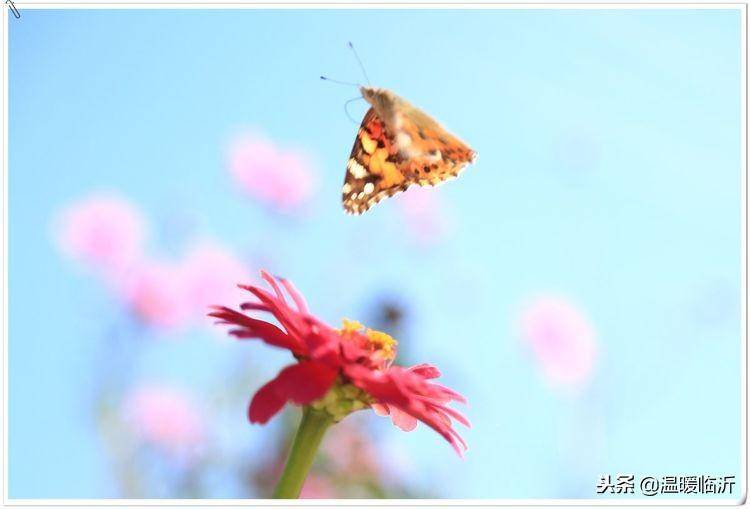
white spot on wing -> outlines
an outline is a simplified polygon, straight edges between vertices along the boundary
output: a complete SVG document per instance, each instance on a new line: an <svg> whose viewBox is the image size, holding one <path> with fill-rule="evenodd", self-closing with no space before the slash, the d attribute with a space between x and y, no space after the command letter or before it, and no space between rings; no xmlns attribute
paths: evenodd
<svg viewBox="0 0 750 509"><path fill-rule="evenodd" d="M365 177L368 173L366 169L359 163L354 159L352 158L348 160L347 168L354 178L360 179Z"/></svg>
<svg viewBox="0 0 750 509"><path fill-rule="evenodd" d="M428 153L426 157L427 162L431 164L437 163L441 161L442 159L442 155L440 151L436 150L437 151L433 154L434 153Z"/></svg>
<svg viewBox="0 0 750 509"><path fill-rule="evenodd" d="M404 149L408 148L412 141L411 137L407 134L403 132L398 132L396 136L396 144L400 149Z"/></svg>

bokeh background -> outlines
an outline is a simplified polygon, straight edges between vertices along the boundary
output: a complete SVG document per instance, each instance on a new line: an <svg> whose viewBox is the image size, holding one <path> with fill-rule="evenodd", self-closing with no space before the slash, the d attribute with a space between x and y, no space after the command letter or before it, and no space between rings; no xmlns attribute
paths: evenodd
<svg viewBox="0 0 750 509"><path fill-rule="evenodd" d="M304 491L307 497L589 498L601 475L740 475L741 263L740 10L184 10L25 10L9 23L9 496L13 498L184 497L268 497L299 413L292 408L266 426L250 426L244 413L251 394L289 360L288 354L251 342L234 342L202 315L209 303L236 304L241 298L232 284L255 281L262 267L294 280L317 314L335 326L345 316L391 333L401 341L400 363L432 362L442 367L444 382L467 396L472 428L463 432L470 449L463 461L427 427L406 434L371 412L360 412L329 432L320 459ZM433 115L479 151L479 161L454 182L383 202L362 217L346 216L340 206L340 188L356 128L343 109L357 89L319 81L321 73L346 81L363 79L346 42L353 40L375 85L391 88ZM358 120L367 108L362 101L350 103L349 112Z"/></svg>

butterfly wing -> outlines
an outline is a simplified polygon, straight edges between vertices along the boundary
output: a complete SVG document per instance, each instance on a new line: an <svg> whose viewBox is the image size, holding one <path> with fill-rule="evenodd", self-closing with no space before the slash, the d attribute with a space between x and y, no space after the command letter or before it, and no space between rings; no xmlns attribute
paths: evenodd
<svg viewBox="0 0 750 509"><path fill-rule="evenodd" d="M352 214L361 214L382 199L404 190L411 184L398 168L403 164L393 138L386 130L385 124L377 115L374 108L369 108L358 131L347 165L347 170L342 191L342 200L345 211Z"/></svg>
<svg viewBox="0 0 750 509"><path fill-rule="evenodd" d="M361 214L381 200L405 190L411 185L434 186L458 175L476 156L475 152L457 138L449 133L433 119L419 109L410 106L402 109L397 109L388 124L381 119L373 107L368 110L359 129L348 163L342 194L343 206L348 213Z"/></svg>
<svg viewBox="0 0 750 509"><path fill-rule="evenodd" d="M396 113L396 120L397 132L395 137L400 157L403 161L402 170L415 183L422 186L433 186L455 177L469 164L475 161L476 154L468 145L450 133L431 117L417 108L412 107Z"/></svg>

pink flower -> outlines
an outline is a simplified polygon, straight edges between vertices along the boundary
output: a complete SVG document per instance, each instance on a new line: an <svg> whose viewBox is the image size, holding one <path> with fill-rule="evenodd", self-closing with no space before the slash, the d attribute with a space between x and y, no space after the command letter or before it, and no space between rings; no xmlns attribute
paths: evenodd
<svg viewBox="0 0 750 509"><path fill-rule="evenodd" d="M230 146L228 157L229 170L235 181L245 193L265 204L281 212L288 213L296 211L310 200L316 187L315 175L307 157L297 150L282 148L263 136L252 134L244 134L233 141Z"/></svg>
<svg viewBox="0 0 750 509"><path fill-rule="evenodd" d="M260 272L274 293L255 286L242 286L258 300L242 304L241 310L267 312L277 320L281 327L226 307L218 307L209 315L232 327L229 333L240 339L260 339L270 345L288 350L294 355L296 362L282 369L278 376L259 389L252 399L248 413L251 422L264 424L289 402L327 412L337 421L355 410L370 406L380 415L390 415L395 425L406 431L412 431L420 421L432 428L451 444L460 456L466 448L466 444L453 427L453 419L467 426L469 422L463 415L448 406L452 401L465 402L465 398L452 390L433 381L441 375L437 368L426 363L406 368L393 365L397 342L387 334L366 328L357 322L345 320L342 329L333 328L314 317L308 309L304 299L288 280L273 278L265 272ZM283 290L289 295L293 305L288 302Z"/></svg>
<svg viewBox="0 0 750 509"><path fill-rule="evenodd" d="M364 434L360 423L345 420L337 425L336 435L335 439L325 441L323 447L328 458L335 467L336 472L352 477L377 476L380 472L380 465L378 457L379 445L374 442L371 437Z"/></svg>
<svg viewBox="0 0 750 509"><path fill-rule="evenodd" d="M146 230L145 221L140 212L132 203L119 196L101 193L76 202L61 212L55 223L56 235L59 247L66 255L79 262L93 267L108 276L115 277L141 256Z"/></svg>
<svg viewBox="0 0 750 509"><path fill-rule="evenodd" d="M217 302L233 302L239 304L243 298L243 292L236 285L236 281L245 281L249 279L249 272L245 264L236 257L234 253L220 244L205 241L194 246L188 253L180 265L180 278L184 287L184 296L191 311L197 317L204 317L206 309L211 305Z"/></svg>
<svg viewBox="0 0 750 509"><path fill-rule="evenodd" d="M126 397L123 407L123 416L125 420L141 440L162 448L168 452L178 454L193 454L205 437L204 423L201 412L187 394L175 388L161 385L145 385L137 388Z"/></svg>
<svg viewBox="0 0 750 509"><path fill-rule="evenodd" d="M117 287L121 298L139 319L148 325L168 329L175 329L194 324L205 319L205 312L211 304L219 299L226 301L240 303L243 293L236 287L235 280L247 280L248 272L242 263L231 251L216 243L202 242L191 248L183 259L174 261L143 260L128 271L119 279Z"/></svg>
<svg viewBox="0 0 750 509"><path fill-rule="evenodd" d="M322 476L314 475L310 475L306 479L299 497L305 499L331 499L336 498L336 491L331 482Z"/></svg>
<svg viewBox="0 0 750 509"><path fill-rule="evenodd" d="M564 298L552 296L542 296L531 303L521 312L520 325L523 338L528 344L546 378L553 384L570 387L579 387L592 376L598 351L595 330L585 315L571 303Z"/></svg>
<svg viewBox="0 0 750 509"><path fill-rule="evenodd" d="M450 234L453 227L449 216L446 212L444 204L436 189L420 187L411 187L407 191L397 198L404 221L412 239L416 240L418 244L425 246L431 245L442 241Z"/></svg>
<svg viewBox="0 0 750 509"><path fill-rule="evenodd" d="M169 329L181 327L191 318L190 308L185 295L182 275L177 265L163 262L145 261L135 267L122 282L120 289L122 297L138 318L148 325Z"/></svg>

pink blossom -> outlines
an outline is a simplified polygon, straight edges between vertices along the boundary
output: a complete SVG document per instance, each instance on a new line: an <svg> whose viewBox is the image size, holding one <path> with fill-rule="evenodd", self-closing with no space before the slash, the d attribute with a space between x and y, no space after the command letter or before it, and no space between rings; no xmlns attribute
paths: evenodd
<svg viewBox="0 0 750 509"><path fill-rule="evenodd" d="M205 437L204 424L201 411L186 393L176 388L160 385L145 385L135 389L126 397L123 407L123 417L136 435L143 441L162 448L168 452L178 454L192 454Z"/></svg>
<svg viewBox="0 0 750 509"><path fill-rule="evenodd" d="M279 211L287 213L296 211L310 200L315 190L316 180L314 172L308 158L298 150L280 147L269 139L257 134L246 133L236 138L230 145L228 156L229 170L234 180L246 194Z"/></svg>
<svg viewBox="0 0 750 509"><path fill-rule="evenodd" d="M244 263L232 252L220 244L208 241L204 241L195 245L187 254L180 266L180 278L184 287L184 297L189 308L195 317L205 318L205 311L216 302L230 302L238 304L244 299L242 290L237 287L238 282L250 283L249 271Z"/></svg>
<svg viewBox="0 0 750 509"><path fill-rule="evenodd" d="M144 261L134 268L120 284L121 296L137 317L147 324L164 328L176 328L184 325L191 317L189 305L185 295L183 282L180 269L176 264L156 261Z"/></svg>
<svg viewBox="0 0 750 509"><path fill-rule="evenodd" d="M538 298L525 307L520 316L520 326L523 338L528 344L544 375L551 384L565 387L578 387L584 384L593 374L598 351L595 329L585 315L565 298L548 295Z"/></svg>
<svg viewBox="0 0 750 509"><path fill-rule="evenodd" d="M226 301L240 303L243 291L236 287L238 281L249 282L248 272L243 264L231 251L217 243L205 241L194 245L182 259L166 261L144 259L120 277L116 289L125 303L140 320L149 325L167 329L175 329L203 322L210 324L205 315L210 305L217 301Z"/></svg>
<svg viewBox="0 0 750 509"><path fill-rule="evenodd" d="M300 498L305 499L331 499L336 498L336 490L329 480L321 476L312 474L308 476L304 483L303 487L300 494Z"/></svg>
<svg viewBox="0 0 750 509"><path fill-rule="evenodd" d="M92 266L110 277L114 277L140 257L146 234L146 223L139 210L128 200L113 194L99 193L73 203L59 214L54 223L56 238L60 249L67 255L78 262Z"/></svg>
<svg viewBox="0 0 750 509"><path fill-rule="evenodd" d="M426 246L432 245L445 239L451 233L453 226L446 211L444 202L436 189L421 187L412 187L397 198L401 213L411 238L421 245Z"/></svg>
<svg viewBox="0 0 750 509"><path fill-rule="evenodd" d="M354 422L350 420L344 420L337 424L335 438L324 441L323 448L327 456L335 467L336 472L343 473L352 476L378 475L380 471L380 466L378 458L378 448L372 438L363 432L363 422Z"/></svg>

